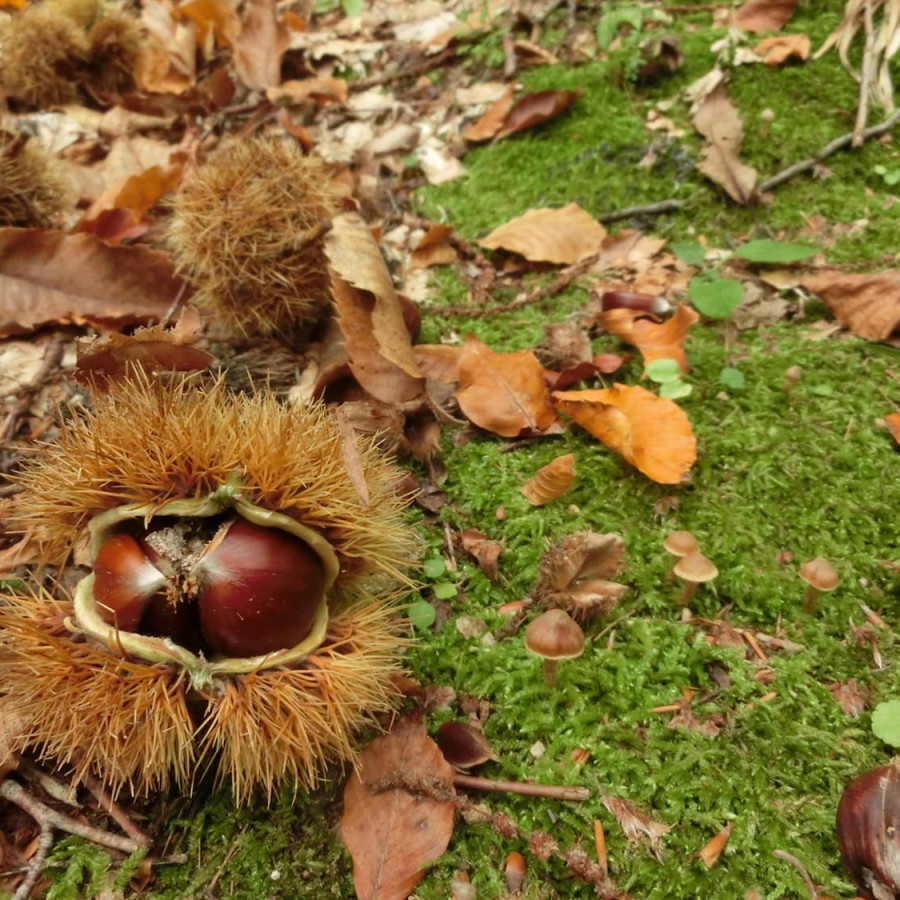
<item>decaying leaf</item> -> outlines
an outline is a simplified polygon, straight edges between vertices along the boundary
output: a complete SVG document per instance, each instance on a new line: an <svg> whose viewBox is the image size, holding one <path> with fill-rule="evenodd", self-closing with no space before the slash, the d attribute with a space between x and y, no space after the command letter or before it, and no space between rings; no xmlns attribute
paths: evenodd
<svg viewBox="0 0 900 900"><path fill-rule="evenodd" d="M499 557L504 547L500 542L492 540L486 535L474 528L464 529L460 536L463 549L475 559L481 569L491 581L496 581L499 576L498 565Z"/></svg>
<svg viewBox="0 0 900 900"><path fill-rule="evenodd" d="M418 367L400 304L380 251L367 225L357 214L347 213L334 218L332 228L325 239L325 249L333 272L334 298L352 372L359 384L375 398L386 403L407 403L421 397L424 389L424 379Z"/></svg>
<svg viewBox="0 0 900 900"><path fill-rule="evenodd" d="M607 310L598 316L598 322L603 328L635 346L641 353L645 363L668 358L675 359L682 371L687 371L689 367L684 345L690 326L698 321L700 316L693 308L680 303L674 313L666 322L661 322L641 311L623 308Z"/></svg>
<svg viewBox="0 0 900 900"><path fill-rule="evenodd" d="M863 686L859 685L854 677L847 681L833 684L828 686L833 697L840 705L845 715L852 717L859 717L866 708L871 693Z"/></svg>
<svg viewBox="0 0 900 900"><path fill-rule="evenodd" d="M742 123L738 112L728 98L723 84L719 84L705 99L695 114L693 123L697 131L706 138L707 142L702 151L702 161L698 167L699 171L723 188L734 201L745 206L753 199L757 176L755 169L741 162L738 157L743 137Z"/></svg>
<svg viewBox="0 0 900 900"><path fill-rule="evenodd" d="M655 482L675 485L684 479L696 458L696 440L687 416L673 401L660 397L641 387L616 384L609 389L562 392L554 392L551 398L555 406Z"/></svg>
<svg viewBox="0 0 900 900"><path fill-rule="evenodd" d="M540 562L538 579L534 592L534 599L542 605L566 609L574 618L582 621L612 612L627 589L625 585L612 581L623 569L624 541L621 535L613 533L601 534L590 532L577 532L561 539L546 552Z"/></svg>
<svg viewBox="0 0 900 900"><path fill-rule="evenodd" d="M456 395L461 410L474 424L503 437L517 437L526 435L547 433L558 421L542 376L542 367L532 352L524 350L508 353L497 353L472 335L467 335L458 363L459 385Z"/></svg>
<svg viewBox="0 0 900 900"><path fill-rule="evenodd" d="M803 34L792 34L764 39L754 48L754 52L762 58L764 63L769 66L777 66L791 60L804 61L809 58L811 43L809 37Z"/></svg>
<svg viewBox="0 0 900 900"><path fill-rule="evenodd" d="M191 336L156 326L151 328L140 329L132 335L113 333L78 344L78 361L76 365L76 378L82 383L97 385L122 376L137 367L147 373L183 371L199 371L208 368L215 359L212 355L191 345Z"/></svg>
<svg viewBox="0 0 900 900"><path fill-rule="evenodd" d="M818 295L835 315L839 322L858 336L870 340L887 340L900 326L900 269L888 269L880 272L854 274L836 270L820 270L803 278L801 282L802 286Z"/></svg>
<svg viewBox="0 0 900 900"><path fill-rule="evenodd" d="M630 843L636 844L643 840L646 844L648 850L655 856L657 860L662 861L661 838L671 830L670 826L654 821L644 814L640 812L636 805L626 799L604 794L602 798L603 804L616 819Z"/></svg>
<svg viewBox="0 0 900 900"><path fill-rule="evenodd" d="M704 862L707 868L711 868L716 864L730 837L734 827L733 823L728 823L723 829L700 850L698 854L699 858Z"/></svg>
<svg viewBox="0 0 900 900"><path fill-rule="evenodd" d="M439 858L446 849L453 831L454 806L450 799L453 791L453 771L435 742L427 736L424 726L412 716L399 721L390 733L378 738L360 755L356 769L347 782L344 793L344 811L341 821L341 836L353 860L353 876L357 897L361 900L405 900L424 876L428 866ZM448 800L438 799L414 790L417 786L439 786L447 793Z"/></svg>
<svg viewBox="0 0 900 900"><path fill-rule="evenodd" d="M888 428L896 443L900 446L900 413L893 413L884 417L884 425Z"/></svg>
<svg viewBox="0 0 900 900"><path fill-rule="evenodd" d="M572 452L558 457L538 470L533 477L521 487L521 492L532 506L543 506L566 493L574 485L575 475L575 456Z"/></svg>
<svg viewBox="0 0 900 900"><path fill-rule="evenodd" d="M510 84L506 88L502 96L495 101L476 122L465 130L462 135L465 140L472 142L479 142L489 140L498 133L512 107L515 84Z"/></svg>
<svg viewBox="0 0 900 900"><path fill-rule="evenodd" d="M757 32L780 30L792 17L797 5L797 0L747 0L736 12L736 23L738 27L748 31Z"/></svg>
<svg viewBox="0 0 900 900"><path fill-rule="evenodd" d="M239 35L233 40L233 57L236 70L243 83L252 90L260 90L279 85L281 80L281 60L290 43L289 31L283 23L278 20L275 0L249 0L245 3Z"/></svg>
<svg viewBox="0 0 900 900"><path fill-rule="evenodd" d="M142 324L163 318L182 286L168 255L142 246L111 247L89 234L68 235L61 232L30 229L2 228L0 232L0 336L27 332L47 324L77 321L96 323L109 327Z"/></svg>
<svg viewBox="0 0 900 900"><path fill-rule="evenodd" d="M432 225L416 246L411 255L410 261L412 266L423 268L442 265L449 265L457 259L457 253L454 247L449 243L449 238L453 231L452 227L445 225Z"/></svg>
<svg viewBox="0 0 900 900"><path fill-rule="evenodd" d="M506 117L502 126L495 136L497 140L542 123L558 115L570 107L581 95L582 91L548 90L524 95L513 106Z"/></svg>
<svg viewBox="0 0 900 900"><path fill-rule="evenodd" d="M533 209L497 228L480 241L481 246L491 249L501 249L514 252L533 262L544 262L566 265L578 262L598 252L606 232L602 225L575 203L571 203L559 209Z"/></svg>

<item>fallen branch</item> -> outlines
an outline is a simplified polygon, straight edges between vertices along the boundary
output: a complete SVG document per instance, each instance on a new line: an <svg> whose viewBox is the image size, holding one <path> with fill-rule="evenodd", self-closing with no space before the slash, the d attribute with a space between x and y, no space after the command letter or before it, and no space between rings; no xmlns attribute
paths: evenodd
<svg viewBox="0 0 900 900"><path fill-rule="evenodd" d="M685 201L672 198L650 204L628 207L598 215L595 219L602 223L617 221L635 216L657 215L667 212L679 210L685 205Z"/></svg>
<svg viewBox="0 0 900 900"><path fill-rule="evenodd" d="M816 887L801 861L796 857L785 851L779 850L775 850L772 855L778 859L787 862L795 868L799 873L810 892L811 900L818 900L819 894Z"/></svg>
<svg viewBox="0 0 900 900"><path fill-rule="evenodd" d="M0 442L4 443L12 439L16 431L19 419L27 410L33 398L48 378L53 370L59 365L62 360L65 348L64 338L55 335L48 343L45 349L40 367L29 384L23 388L13 407L0 427Z"/></svg>
<svg viewBox="0 0 900 900"><path fill-rule="evenodd" d="M589 789L582 787L574 787L496 780L459 773L455 773L453 777L453 784L457 787L479 790L512 793L521 795L575 801L583 801L591 798Z"/></svg>

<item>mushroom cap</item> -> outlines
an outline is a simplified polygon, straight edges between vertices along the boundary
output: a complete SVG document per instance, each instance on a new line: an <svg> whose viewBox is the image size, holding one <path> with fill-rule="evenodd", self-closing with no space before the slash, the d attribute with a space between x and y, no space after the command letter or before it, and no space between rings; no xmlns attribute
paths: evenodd
<svg viewBox="0 0 900 900"><path fill-rule="evenodd" d="M524 639L526 648L531 652L545 659L555 660L576 658L582 655L585 641L584 632L569 614L562 609L554 608L543 613L533 620L526 629Z"/></svg>
<svg viewBox="0 0 900 900"><path fill-rule="evenodd" d="M717 577L719 569L705 556L698 551L687 555L680 559L673 568L674 575L687 582L701 583L710 581Z"/></svg>
<svg viewBox="0 0 900 900"><path fill-rule="evenodd" d="M690 554L699 552L700 546L696 537L690 531L674 531L667 535L663 542L663 546L666 551L676 557L684 557Z"/></svg>
<svg viewBox="0 0 900 900"><path fill-rule="evenodd" d="M838 572L829 561L820 557L802 563L799 570L800 577L808 584L822 592L830 592L837 587L839 580Z"/></svg>

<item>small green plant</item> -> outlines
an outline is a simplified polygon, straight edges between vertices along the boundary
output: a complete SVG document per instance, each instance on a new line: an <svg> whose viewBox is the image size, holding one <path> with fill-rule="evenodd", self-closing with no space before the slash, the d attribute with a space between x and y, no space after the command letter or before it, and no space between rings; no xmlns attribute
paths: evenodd
<svg viewBox="0 0 900 900"><path fill-rule="evenodd" d="M900 748L900 699L879 702L873 710L871 723L873 734L884 742L894 748Z"/></svg>
<svg viewBox="0 0 900 900"><path fill-rule="evenodd" d="M815 255L817 249L806 245L782 242L764 239L750 241L740 246L734 253L738 256L753 263L764 264L789 264L807 259Z"/></svg>
<svg viewBox="0 0 900 900"><path fill-rule="evenodd" d="M424 561L422 569L423 576L430 582L428 586L435 600L449 600L456 596L458 592L455 584L450 580L446 565L442 557L436 555L428 558ZM436 610L434 604L423 597L406 606L406 614L416 630L427 630L432 626L436 618Z"/></svg>
<svg viewBox="0 0 900 900"><path fill-rule="evenodd" d="M880 164L873 167L873 171L882 178L883 182L888 186L894 186L900 183L900 168L889 169Z"/></svg>
<svg viewBox="0 0 900 900"><path fill-rule="evenodd" d="M650 380L659 385L659 396L674 400L689 396L693 386L683 380L684 375L675 359L665 358L649 362L645 368L645 374Z"/></svg>
<svg viewBox="0 0 900 900"><path fill-rule="evenodd" d="M692 304L700 313L708 318L721 319L729 317L743 299L743 287L740 281L722 278L715 273L711 272L701 274L692 278L687 289Z"/></svg>
<svg viewBox="0 0 900 900"><path fill-rule="evenodd" d="M744 389L745 385L745 376L739 369L732 367L723 367L719 376L719 382L728 389L734 391L739 391Z"/></svg>

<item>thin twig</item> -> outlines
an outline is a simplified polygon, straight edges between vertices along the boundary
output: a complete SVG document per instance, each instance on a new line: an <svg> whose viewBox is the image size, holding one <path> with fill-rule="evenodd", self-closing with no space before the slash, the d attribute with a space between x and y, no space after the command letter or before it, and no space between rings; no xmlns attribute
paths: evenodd
<svg viewBox="0 0 900 900"><path fill-rule="evenodd" d="M193 268L187 273L187 277L182 278L180 287L173 301L160 322L160 327L166 327L178 312L183 305L185 296L188 286L188 278L192 275Z"/></svg>
<svg viewBox="0 0 900 900"><path fill-rule="evenodd" d="M132 853L142 848L137 842L130 838L121 837L104 830L81 823L45 805L30 794L22 785L10 778L6 778L0 784L0 796L18 806L28 813L43 828L52 828L82 837L97 844L126 853Z"/></svg>
<svg viewBox="0 0 900 900"><path fill-rule="evenodd" d="M151 839L134 821L127 813L113 798L96 777L88 773L83 778L84 785L94 796L100 809L111 817L127 835L142 847L150 847Z"/></svg>
<svg viewBox="0 0 900 900"><path fill-rule="evenodd" d="M617 221L635 216L658 215L667 212L679 210L685 205L685 201L672 198L650 204L629 207L601 214L596 217L597 221L604 223Z"/></svg>
<svg viewBox="0 0 900 900"><path fill-rule="evenodd" d="M785 168L757 186L757 194L766 193L797 175L813 169L815 165L836 152L852 144L854 133L850 132L835 139L826 145L812 157L793 164ZM900 108L882 122L863 131L863 139L868 140L891 130L900 120Z"/></svg>
<svg viewBox="0 0 900 900"><path fill-rule="evenodd" d="M33 398L50 374L51 370L58 366L62 359L64 351L64 343L63 338L57 335L50 340L45 349L40 367L29 384L23 388L12 409L8 414L0 430L0 442L4 442L10 439L15 433L18 421L28 408Z"/></svg>
<svg viewBox="0 0 900 900"><path fill-rule="evenodd" d="M868 115L869 99L873 74L875 51L875 37L873 25L871 0L864 0L863 17L864 22L865 40L860 81L860 91L856 122L853 133L852 146L857 147L861 146L864 140L863 136Z"/></svg>
<svg viewBox="0 0 900 900"><path fill-rule="evenodd" d="M12 900L27 900L34 886L42 873L45 863L54 843L53 828L49 825L44 823L41 827L40 837L37 849L30 861L26 876L14 894Z"/></svg>
<svg viewBox="0 0 900 900"><path fill-rule="evenodd" d="M787 862L796 868L806 885L810 893L811 900L818 900L819 894L815 885L804 866L797 857L785 851L779 850L775 850L772 855L776 858Z"/></svg>
<svg viewBox="0 0 900 900"><path fill-rule="evenodd" d="M582 787L574 787L538 784L489 779L460 773L454 773L453 782L456 787L488 791L511 793L529 796L576 801L583 801L590 798L590 789Z"/></svg>

